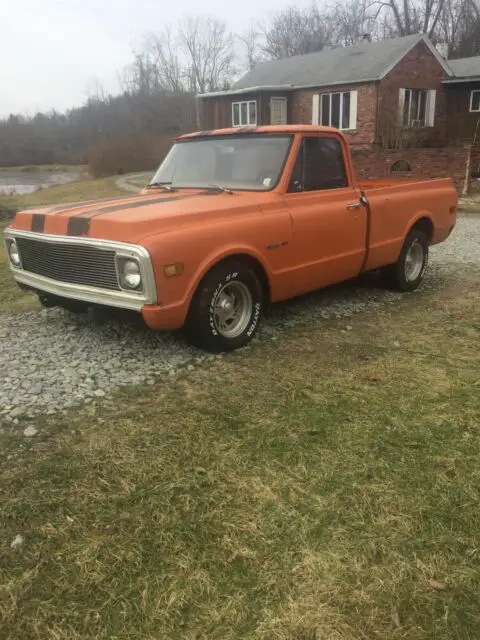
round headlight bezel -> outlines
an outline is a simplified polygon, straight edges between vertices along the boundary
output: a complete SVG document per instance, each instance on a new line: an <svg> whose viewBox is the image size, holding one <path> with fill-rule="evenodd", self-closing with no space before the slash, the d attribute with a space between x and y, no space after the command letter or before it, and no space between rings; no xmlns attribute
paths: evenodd
<svg viewBox="0 0 480 640"><path fill-rule="evenodd" d="M17 243L15 239L10 239L8 242L8 256L11 263L15 268L21 268L22 263ZM16 258L13 257L15 254Z"/></svg>

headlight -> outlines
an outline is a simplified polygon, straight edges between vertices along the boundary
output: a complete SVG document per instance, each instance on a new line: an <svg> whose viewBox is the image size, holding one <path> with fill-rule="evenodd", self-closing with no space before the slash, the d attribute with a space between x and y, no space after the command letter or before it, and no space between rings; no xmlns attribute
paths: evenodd
<svg viewBox="0 0 480 640"><path fill-rule="evenodd" d="M10 260L13 266L17 267L21 267L21 260L16 241L12 239L8 241L8 252Z"/></svg>
<svg viewBox="0 0 480 640"><path fill-rule="evenodd" d="M133 259L124 259L119 261L119 267L120 283L123 288L133 290L139 290L142 286L142 277L139 263Z"/></svg>

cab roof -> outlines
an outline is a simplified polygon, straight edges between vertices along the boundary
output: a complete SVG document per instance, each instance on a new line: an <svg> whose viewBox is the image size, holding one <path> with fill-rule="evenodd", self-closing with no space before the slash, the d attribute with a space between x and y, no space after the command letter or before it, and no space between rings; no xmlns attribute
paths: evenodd
<svg viewBox="0 0 480 640"><path fill-rule="evenodd" d="M178 137L177 140L214 135L233 135L245 133L276 134L292 134L305 132L306 133L318 132L319 133L339 133L337 129L329 127L313 125L300 124L298 125L279 125L257 126L244 126L221 129L199 131L185 134Z"/></svg>

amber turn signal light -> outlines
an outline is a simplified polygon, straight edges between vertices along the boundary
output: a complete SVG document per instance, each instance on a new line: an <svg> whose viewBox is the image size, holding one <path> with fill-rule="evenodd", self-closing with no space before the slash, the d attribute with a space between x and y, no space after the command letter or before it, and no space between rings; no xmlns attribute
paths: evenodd
<svg viewBox="0 0 480 640"><path fill-rule="evenodd" d="M177 263L173 264L167 265L163 269L165 277L170 278L170 277L179 276L183 274L184 272L184 264L182 263Z"/></svg>

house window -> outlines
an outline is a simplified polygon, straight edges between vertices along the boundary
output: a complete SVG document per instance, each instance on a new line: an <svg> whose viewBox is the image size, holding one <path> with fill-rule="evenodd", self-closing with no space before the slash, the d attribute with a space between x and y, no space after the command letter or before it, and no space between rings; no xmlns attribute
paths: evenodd
<svg viewBox="0 0 480 640"><path fill-rule="evenodd" d="M405 97L403 113L403 127L424 127L426 120L426 113L427 91L423 89L407 89L405 92Z"/></svg>
<svg viewBox="0 0 480 640"><path fill-rule="evenodd" d="M236 102L232 103L232 123L233 127L253 125L257 125L257 105L256 101L244 101L242 102Z"/></svg>
<svg viewBox="0 0 480 640"><path fill-rule="evenodd" d="M325 126L329 126L345 130L351 130L356 128L357 96L357 91L346 91L348 92L328 93L318 95L318 124Z"/></svg>
<svg viewBox="0 0 480 640"><path fill-rule="evenodd" d="M272 125L281 125L287 123L287 99L284 97L275 97L270 99L270 119Z"/></svg>
<svg viewBox="0 0 480 640"><path fill-rule="evenodd" d="M480 110L480 90L473 90L472 92L471 90L470 107L470 112L479 112Z"/></svg>
<svg viewBox="0 0 480 640"><path fill-rule="evenodd" d="M436 90L423 89L401 89L399 103L399 125L406 128L421 128L430 126L434 126Z"/></svg>

